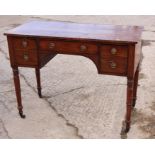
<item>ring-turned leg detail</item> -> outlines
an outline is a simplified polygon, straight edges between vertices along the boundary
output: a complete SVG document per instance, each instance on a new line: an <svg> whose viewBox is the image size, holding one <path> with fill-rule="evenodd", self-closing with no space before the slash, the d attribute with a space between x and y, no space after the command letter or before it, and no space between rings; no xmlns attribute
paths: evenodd
<svg viewBox="0 0 155 155"><path fill-rule="evenodd" d="M18 67L14 67L13 69L12 67L13 72L14 82L16 94L17 102L18 109L19 111L19 115L22 117L20 118L25 118L25 115L23 113L23 108L21 98L21 92L20 83L19 74Z"/></svg>
<svg viewBox="0 0 155 155"><path fill-rule="evenodd" d="M133 94L133 98L132 105L134 108L136 104L137 94L138 81L139 75L139 67L138 65L136 72L135 71L134 82Z"/></svg>
<svg viewBox="0 0 155 155"><path fill-rule="evenodd" d="M41 98L42 98L41 87L40 73L40 69L39 68L35 68L36 77L37 83L38 96Z"/></svg>
<svg viewBox="0 0 155 155"><path fill-rule="evenodd" d="M127 133L130 129L131 117L132 107L133 93L134 81L133 80L129 80L128 78L127 87L127 95L126 108L126 112L125 125L124 132Z"/></svg>

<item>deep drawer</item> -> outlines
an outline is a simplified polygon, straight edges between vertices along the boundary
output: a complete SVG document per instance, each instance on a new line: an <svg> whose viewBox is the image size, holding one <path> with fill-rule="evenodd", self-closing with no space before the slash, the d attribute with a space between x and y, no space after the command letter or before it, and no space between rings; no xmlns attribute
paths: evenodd
<svg viewBox="0 0 155 155"><path fill-rule="evenodd" d="M108 59L110 58L101 58L100 61L100 66L101 64L100 68L102 73L113 74L118 75L116 74L121 75L126 75L127 71L127 59L125 58L117 57L115 58L111 59L113 58Z"/></svg>
<svg viewBox="0 0 155 155"><path fill-rule="evenodd" d="M15 62L19 65L24 65L33 66L38 64L37 51L26 51L16 50L15 53Z"/></svg>
<svg viewBox="0 0 155 155"><path fill-rule="evenodd" d="M100 50L100 54L102 58L113 57L117 56L121 57L126 58L128 53L128 49L127 46L112 45L104 45L102 46L101 46Z"/></svg>
<svg viewBox="0 0 155 155"><path fill-rule="evenodd" d="M13 39L13 42L14 50L33 50L37 49L36 43L34 39L30 38L17 37Z"/></svg>

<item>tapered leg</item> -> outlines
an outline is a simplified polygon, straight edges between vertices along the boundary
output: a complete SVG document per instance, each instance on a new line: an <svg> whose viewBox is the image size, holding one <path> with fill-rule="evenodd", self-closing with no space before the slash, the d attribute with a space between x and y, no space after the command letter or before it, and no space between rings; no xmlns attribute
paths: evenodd
<svg viewBox="0 0 155 155"><path fill-rule="evenodd" d="M11 68L13 69L14 82L16 94L17 102L18 109L19 111L19 115L22 117L20 118L25 118L25 115L23 113L23 108L21 98L21 92L20 83L19 74L18 67Z"/></svg>
<svg viewBox="0 0 155 155"><path fill-rule="evenodd" d="M126 112L125 127L125 131L123 131L127 133L129 131L130 127L131 114L132 110L132 106L133 94L134 80L132 80L128 79L127 86L127 95L126 108Z"/></svg>
<svg viewBox="0 0 155 155"><path fill-rule="evenodd" d="M135 107L137 96L137 89L138 83L139 71L139 67L138 65L134 78L134 84L133 93L133 97L132 106Z"/></svg>
<svg viewBox="0 0 155 155"><path fill-rule="evenodd" d="M35 68L36 75L37 85L38 94L41 99L42 97L41 91L41 87L40 74L40 69L39 68Z"/></svg>

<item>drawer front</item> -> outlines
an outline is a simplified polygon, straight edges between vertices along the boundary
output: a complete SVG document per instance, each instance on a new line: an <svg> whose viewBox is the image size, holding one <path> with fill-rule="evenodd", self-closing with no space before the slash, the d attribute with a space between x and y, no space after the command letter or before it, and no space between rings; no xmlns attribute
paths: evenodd
<svg viewBox="0 0 155 155"><path fill-rule="evenodd" d="M67 53L65 54L69 53L78 54L78 53L80 54L81 53L96 54L98 50L97 46L94 44L87 43L71 42L60 41L46 40L40 40L39 46L40 50L47 51L53 51L53 52L55 51L59 53Z"/></svg>
<svg viewBox="0 0 155 155"><path fill-rule="evenodd" d="M18 65L23 65L34 66L38 64L37 53L37 51L24 51L16 50L15 53L15 60Z"/></svg>
<svg viewBox="0 0 155 155"><path fill-rule="evenodd" d="M14 50L33 50L37 49L36 43L34 39L28 38L23 38L17 37L19 38L14 38L13 41Z"/></svg>
<svg viewBox="0 0 155 155"><path fill-rule="evenodd" d="M126 58L128 53L127 50L128 49L127 46L122 46L116 45L112 46L114 45L105 45L101 46L101 47L100 51L101 57L105 58L108 57L113 57L117 56Z"/></svg>
<svg viewBox="0 0 155 155"><path fill-rule="evenodd" d="M127 71L127 59L119 57L115 57L114 59L105 58L101 58L100 62L101 66L101 72L104 73L114 74L118 75L116 74L121 75L126 75Z"/></svg>

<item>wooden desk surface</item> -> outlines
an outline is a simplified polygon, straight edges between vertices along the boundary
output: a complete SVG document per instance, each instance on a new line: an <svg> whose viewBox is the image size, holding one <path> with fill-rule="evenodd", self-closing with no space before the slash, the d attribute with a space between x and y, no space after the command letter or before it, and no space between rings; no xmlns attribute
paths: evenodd
<svg viewBox="0 0 155 155"><path fill-rule="evenodd" d="M109 25L89 24L84 24L64 22L35 21L31 21L31 22L26 23L5 33L5 35L22 36L31 36L44 37L72 39L75 40L92 40L108 42L112 42L114 41L126 43L136 43L140 40L141 32L143 28L138 26L131 26Z"/></svg>
<svg viewBox="0 0 155 155"><path fill-rule="evenodd" d="M96 66L98 73L103 74L124 76L127 77L127 88L126 109L125 126L122 131L124 132L128 132L130 128L130 123L132 107L134 107L136 102L137 91L139 70L142 54L141 49L141 35L143 28L138 26L99 25L95 24L83 24L64 22L55 22L37 21L34 21L24 24L5 33L7 37L9 49L10 61L13 72L16 93L19 113L22 118L24 118L21 94L19 75L18 67L30 67L35 68L37 84L38 93L39 97L42 97L41 90L40 73L40 69L58 54L81 55L86 57L92 60Z"/></svg>

